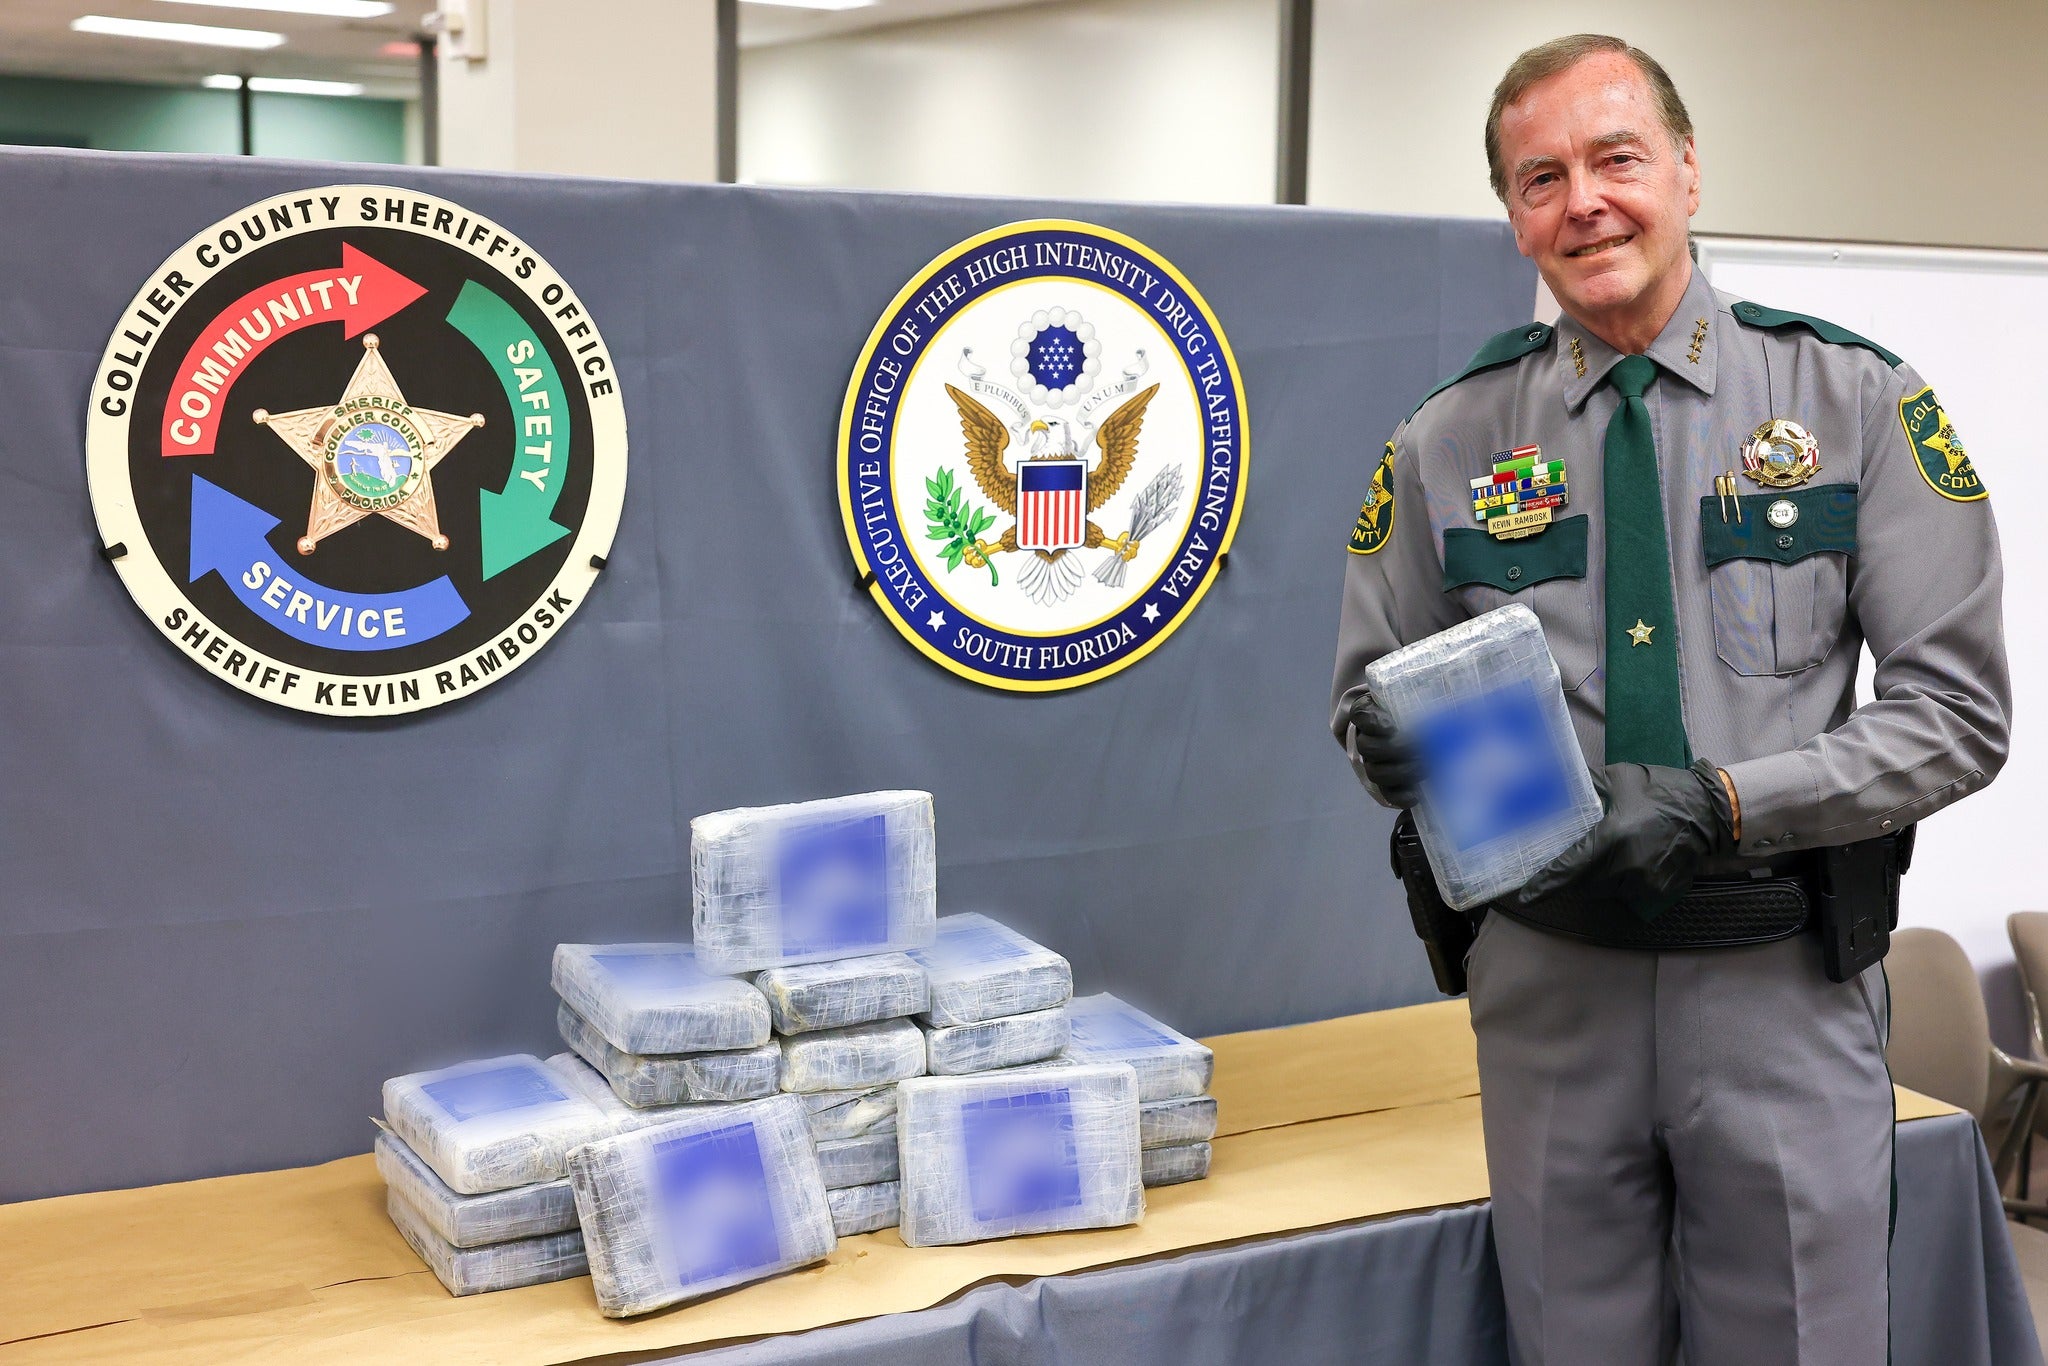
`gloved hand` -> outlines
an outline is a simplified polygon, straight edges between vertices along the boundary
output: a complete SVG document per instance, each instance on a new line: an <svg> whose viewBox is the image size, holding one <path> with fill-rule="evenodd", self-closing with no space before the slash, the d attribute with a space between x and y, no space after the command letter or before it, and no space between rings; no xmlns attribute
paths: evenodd
<svg viewBox="0 0 2048 1366"><path fill-rule="evenodd" d="M1390 805L1404 809L1412 807L1419 801L1422 770L1420 757L1414 746L1400 736L1387 712L1368 694L1361 694L1352 705L1350 716L1355 749L1364 766L1366 778Z"/></svg>
<svg viewBox="0 0 2048 1366"><path fill-rule="evenodd" d="M1501 901L1511 911L1567 888L1621 901L1647 921L1659 916L1688 892L1698 866L1706 857L1734 852L1732 807L1716 767L1703 760L1686 769L1626 763L1609 765L1593 775L1606 814L1581 840L1537 872L1526 885Z"/></svg>

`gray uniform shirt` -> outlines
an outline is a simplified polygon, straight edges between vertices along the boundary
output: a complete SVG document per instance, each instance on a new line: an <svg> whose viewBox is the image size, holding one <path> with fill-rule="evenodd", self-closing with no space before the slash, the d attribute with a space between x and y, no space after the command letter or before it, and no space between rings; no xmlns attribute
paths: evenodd
<svg viewBox="0 0 2048 1366"><path fill-rule="evenodd" d="M1696 269L1678 310L1647 353L1659 367L1649 392L1670 558L1683 717L1693 752L1727 771L1741 803L1741 854L1754 860L1805 847L1846 843L1900 829L1989 782L2008 752L2010 689L2001 617L2002 567L1990 504L1930 389L1910 367L1826 324L1772 313L1713 290ZM1333 732L1359 768L1346 715L1369 663L1390 650L1512 601L1526 604L1541 619L1588 762L1603 763L1605 623L1604 435L1619 399L1602 381L1621 355L1568 318L1499 338L1524 354L1440 388L1396 431L1348 557L1333 694ZM1492 474L1495 456L1529 444L1566 466L1570 499L1550 528L1519 542L1486 537L1473 513L1471 480ZM1758 426L1774 416L1798 422L1816 439L1821 467L1808 484L1779 493L1740 475L1743 522L1723 522L1714 476L1743 467L1740 451ZM1859 651L1867 643L1875 661L1874 700L1854 705ZM1798 514L1781 528L1768 515L1782 501Z"/></svg>

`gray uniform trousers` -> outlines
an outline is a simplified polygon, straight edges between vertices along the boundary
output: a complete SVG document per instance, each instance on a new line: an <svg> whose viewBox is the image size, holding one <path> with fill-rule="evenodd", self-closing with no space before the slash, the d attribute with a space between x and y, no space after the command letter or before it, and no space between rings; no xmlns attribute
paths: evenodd
<svg viewBox="0 0 2048 1366"><path fill-rule="evenodd" d="M1470 998L1477 1043L1494 1228L1515 1366L1642 1366L1670 1361L1682 1326L1685 1366L1878 1366L1887 1360L1894 1100L1883 1052L1889 1013L1881 967L1843 985L1826 979L1818 940L1809 934L1755 947L1661 953L1596 947L1489 914L1469 955Z"/></svg>

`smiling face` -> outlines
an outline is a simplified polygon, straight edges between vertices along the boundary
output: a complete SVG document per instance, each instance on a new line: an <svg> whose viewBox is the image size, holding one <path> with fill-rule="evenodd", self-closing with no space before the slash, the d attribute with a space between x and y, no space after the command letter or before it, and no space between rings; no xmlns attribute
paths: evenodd
<svg viewBox="0 0 2048 1366"><path fill-rule="evenodd" d="M1532 85L1502 111L1499 126L1501 160L1506 172L1506 204L1520 251L1531 259L1565 311L1621 351L1635 354L1648 346L1674 311L1689 281L1688 222L1699 204L1700 175L1692 138L1676 146L1661 120L1651 88L1637 65L1624 54L1602 52Z"/></svg>

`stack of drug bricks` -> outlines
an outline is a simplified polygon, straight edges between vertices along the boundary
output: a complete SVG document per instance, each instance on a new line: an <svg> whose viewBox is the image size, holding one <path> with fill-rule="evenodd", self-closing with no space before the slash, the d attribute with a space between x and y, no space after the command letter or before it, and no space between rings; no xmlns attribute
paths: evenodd
<svg viewBox="0 0 2048 1366"><path fill-rule="evenodd" d="M565 1178L568 1152L614 1131L611 1119L556 1072L529 1055L508 1055L393 1078L383 1085L384 1120L374 1146L376 1165L387 1186L386 1211L399 1232L452 1294L463 1295L558 1280L584 1274L586 1258L573 1191Z"/></svg>
<svg viewBox="0 0 2048 1366"><path fill-rule="evenodd" d="M1215 1121L1207 1049L1107 996L1078 1003L1071 1028L1072 971L1063 957L983 915L936 916L933 810L925 793L884 792L796 805L720 812L693 822L694 943L560 944L552 963L559 1032L570 1050L547 1059L496 1058L386 1083L389 1129L377 1142L396 1224L455 1294L589 1273L602 1312L635 1315L818 1261L843 1237L900 1225L906 1244L924 1245L1135 1222L1143 1213L1143 1187L1205 1176Z"/></svg>

